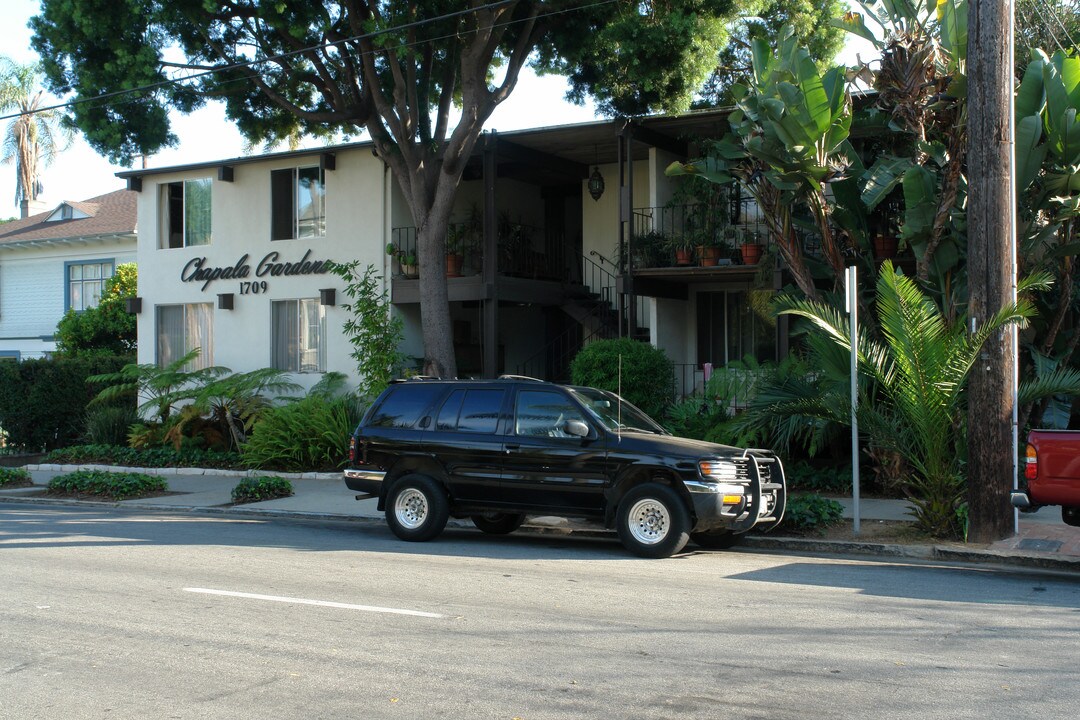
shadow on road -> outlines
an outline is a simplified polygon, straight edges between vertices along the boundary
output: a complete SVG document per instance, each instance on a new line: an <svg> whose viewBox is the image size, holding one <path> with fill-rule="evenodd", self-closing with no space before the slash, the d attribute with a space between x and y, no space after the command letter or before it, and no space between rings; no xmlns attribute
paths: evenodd
<svg viewBox="0 0 1080 720"><path fill-rule="evenodd" d="M1038 606L1080 609L1080 583L1074 580L997 569L915 564L892 561L887 564L855 561L836 564L824 562L796 562L729 576L733 580L856 590L865 595L945 602ZM1016 584L1017 577L1029 579L1030 583ZM1057 592L1047 592L1052 585Z"/></svg>

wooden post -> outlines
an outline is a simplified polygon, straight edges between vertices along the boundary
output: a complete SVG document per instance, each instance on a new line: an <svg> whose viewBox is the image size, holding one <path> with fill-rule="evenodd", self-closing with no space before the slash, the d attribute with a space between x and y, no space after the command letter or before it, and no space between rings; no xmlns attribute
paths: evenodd
<svg viewBox="0 0 1080 720"><path fill-rule="evenodd" d="M1012 0L974 0L969 3L968 24L968 229L969 317L980 327L996 312L1013 300L1015 265L1012 176L1013 146L1010 120L1013 95L1011 24ZM968 541L982 543L1003 539L1014 532L1009 497L1014 478L1012 411L1015 364L1010 329L992 335L983 349L968 380L968 458L967 469L969 526Z"/></svg>

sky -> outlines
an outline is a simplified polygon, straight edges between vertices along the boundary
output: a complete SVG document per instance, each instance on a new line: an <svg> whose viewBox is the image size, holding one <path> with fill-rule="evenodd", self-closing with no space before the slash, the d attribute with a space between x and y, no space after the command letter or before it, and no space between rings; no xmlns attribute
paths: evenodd
<svg viewBox="0 0 1080 720"><path fill-rule="evenodd" d="M539 77L524 70L523 75L508 99L497 108L485 127L492 130L506 131L592 121L599 119L592 104L577 106L565 101L566 80L557 76ZM178 145L160 152L148 160L149 167L162 167L238 157L244 154L244 140L226 116L220 104L213 103L187 116L177 113L172 116L173 132L179 139ZM51 208L66 200L80 201L122 188L125 184L114 174L127 168L113 165L97 153L76 133L73 143L44 169L42 179L44 190L40 198ZM30 43L31 33L27 25L30 18L39 12L40 0L0 0L0 55L7 56L22 65L39 60ZM15 164L0 164L0 218L19 217L19 209L15 202ZM8 120L0 128L6 132Z"/></svg>

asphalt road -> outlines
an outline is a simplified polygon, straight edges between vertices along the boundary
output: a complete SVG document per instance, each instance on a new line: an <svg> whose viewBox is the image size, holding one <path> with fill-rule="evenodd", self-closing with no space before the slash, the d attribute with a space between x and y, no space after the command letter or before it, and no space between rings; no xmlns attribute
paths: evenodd
<svg viewBox="0 0 1080 720"><path fill-rule="evenodd" d="M531 535L491 538L474 531L449 531L431 544L402 544L381 524L254 520L143 513L111 509L0 505L0 719L35 718L771 718L1075 718L1080 701L1076 650L1080 645L1080 583L1076 579L971 568L808 557L747 552L689 553L663 562L632 558L614 541Z"/></svg>

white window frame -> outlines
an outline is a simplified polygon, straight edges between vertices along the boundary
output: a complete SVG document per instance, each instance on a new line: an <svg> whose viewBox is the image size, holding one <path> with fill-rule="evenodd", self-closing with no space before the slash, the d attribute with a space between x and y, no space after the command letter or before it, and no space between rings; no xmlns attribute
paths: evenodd
<svg viewBox="0 0 1080 720"><path fill-rule="evenodd" d="M213 319L213 305L209 303L192 303L190 304L165 304L155 306L155 362L160 367L164 367L197 347L201 349L200 353L193 361L186 364L182 370L189 372L213 366L214 344ZM166 350L165 340L169 340L163 332L162 311L180 308L182 313L179 325L182 336L179 343L180 347L176 351ZM199 337L199 312L204 313L205 325L202 329L204 337Z"/></svg>
<svg viewBox="0 0 1080 720"><path fill-rule="evenodd" d="M271 170L271 240L303 239L325 237L326 211L326 188L325 171L321 165L305 165L296 167ZM285 234L274 220L277 215L286 211L277 205L283 199L275 191L275 180L287 173L290 177L289 210L291 217L291 231ZM300 181L301 173L313 170L317 173L319 192L317 198L306 206L317 208L306 221L301 215L300 208L305 207L301 197L303 190Z"/></svg>
<svg viewBox="0 0 1080 720"><path fill-rule="evenodd" d="M108 259L70 261L64 262L65 282L65 311L70 310L82 312L99 304L101 298L104 294L107 281L115 275L115 259ZM97 284L97 302L87 303L85 291L87 287L92 287ZM86 268L97 268L97 277L85 278ZM79 303L75 299L76 295L75 288L76 282L79 286ZM79 268L79 278L72 277L75 268Z"/></svg>
<svg viewBox="0 0 1080 720"><path fill-rule="evenodd" d="M271 367L288 372L300 374L326 373L326 351L327 337L325 308L318 298L293 299L275 300L271 302L270 363ZM285 329L292 335L284 339L281 335L281 328L288 323L288 317L279 317L279 312L285 311L287 306L295 306L296 325ZM313 307L317 316L315 324L309 323L305 308ZM281 344L293 342L295 346L295 353Z"/></svg>
<svg viewBox="0 0 1080 720"><path fill-rule="evenodd" d="M184 247L203 246L211 244L212 240L213 196L213 180L209 177L200 177L160 184L158 208L159 215L158 244L159 249L175 249ZM198 237L192 238L193 232L189 225L188 199L195 185L203 185L206 189L208 206L207 210L208 216L204 230ZM173 188L180 188L180 213L179 244L172 244L172 212Z"/></svg>

